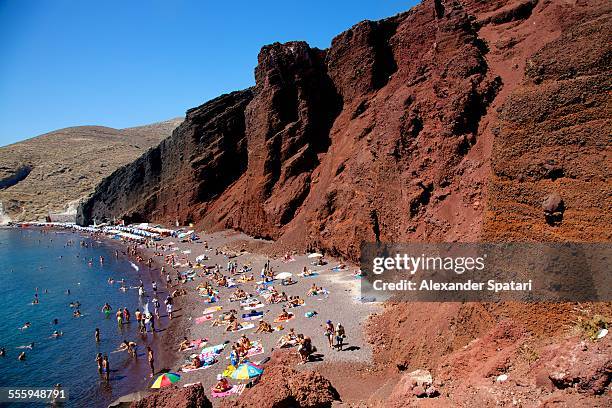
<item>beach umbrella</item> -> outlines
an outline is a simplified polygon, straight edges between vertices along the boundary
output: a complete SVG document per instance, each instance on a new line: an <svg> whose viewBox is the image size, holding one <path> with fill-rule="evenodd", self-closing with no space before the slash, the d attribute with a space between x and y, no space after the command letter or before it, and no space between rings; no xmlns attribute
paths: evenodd
<svg viewBox="0 0 612 408"><path fill-rule="evenodd" d="M207 255L203 254L195 258L196 262L200 262L206 260L206 256Z"/></svg>
<svg viewBox="0 0 612 408"><path fill-rule="evenodd" d="M308 255L308 258L322 258L323 256L322 254L318 253L312 253Z"/></svg>
<svg viewBox="0 0 612 408"><path fill-rule="evenodd" d="M244 380L256 377L263 373L263 368L257 365L250 362L246 362L239 365L236 370L231 373L231 379Z"/></svg>
<svg viewBox="0 0 612 408"><path fill-rule="evenodd" d="M157 378L153 383L151 387L152 388L160 388L164 387L169 386L179 381L181 377L177 374L175 373L169 372L161 375L157 377Z"/></svg>
<svg viewBox="0 0 612 408"><path fill-rule="evenodd" d="M273 278L276 279L286 279L292 276L292 273L288 272L282 272L278 274Z"/></svg>

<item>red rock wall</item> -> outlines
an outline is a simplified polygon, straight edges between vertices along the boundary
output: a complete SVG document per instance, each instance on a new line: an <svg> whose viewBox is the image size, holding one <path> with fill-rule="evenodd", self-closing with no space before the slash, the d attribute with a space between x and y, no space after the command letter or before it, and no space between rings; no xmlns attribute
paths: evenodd
<svg viewBox="0 0 612 408"><path fill-rule="evenodd" d="M428 1L400 15L376 22L363 21L335 38L328 50L313 49L301 41L262 47L255 73L255 88L221 97L189 112L184 123L160 146L105 180L80 211L80 223L122 215L132 220L195 222L208 229L235 228L256 236L277 239L277 250L317 247L356 260L361 241L472 241L524 236L534 229L548 238L558 233L543 222L541 202L549 192L560 190L569 205L562 225L571 237L588 235L581 222L595 223L607 197L609 105L604 101L610 86L605 77L609 59L609 30L599 30L595 41L593 31L610 24L601 14L607 11L605 2L505 1ZM556 174L559 165L563 176L552 179L546 172Z"/></svg>

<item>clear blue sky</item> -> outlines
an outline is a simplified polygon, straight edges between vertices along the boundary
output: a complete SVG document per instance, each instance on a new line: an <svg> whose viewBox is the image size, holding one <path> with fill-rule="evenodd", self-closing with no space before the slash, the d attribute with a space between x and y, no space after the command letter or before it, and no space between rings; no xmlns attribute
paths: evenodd
<svg viewBox="0 0 612 408"><path fill-rule="evenodd" d="M0 0L0 146L63 127L93 124L122 128L182 116L187 109L221 94L253 85L253 72L260 46L276 41L305 40L312 46L327 48L335 35L364 19L380 19L408 9L417 1L375 0L280 1L218 0L105 0L101 1L77 0Z"/></svg>

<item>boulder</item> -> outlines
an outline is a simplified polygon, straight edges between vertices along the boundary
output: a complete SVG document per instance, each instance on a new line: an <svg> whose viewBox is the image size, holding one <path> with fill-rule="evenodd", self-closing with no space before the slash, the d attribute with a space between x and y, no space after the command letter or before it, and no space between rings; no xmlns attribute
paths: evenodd
<svg viewBox="0 0 612 408"><path fill-rule="evenodd" d="M206 395L203 387L200 383L187 387L182 387L174 386L161 389L157 392L131 404L131 408L212 408L212 404Z"/></svg>

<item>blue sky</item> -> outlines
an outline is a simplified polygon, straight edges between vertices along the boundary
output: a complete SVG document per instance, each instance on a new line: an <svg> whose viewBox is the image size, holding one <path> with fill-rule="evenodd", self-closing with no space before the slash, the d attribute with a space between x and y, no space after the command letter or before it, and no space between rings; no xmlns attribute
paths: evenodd
<svg viewBox="0 0 612 408"><path fill-rule="evenodd" d="M221 94L253 85L253 72L261 46L276 41L305 40L312 46L327 48L335 35L364 19L380 19L408 9L417 1L375 0L292 1L120 0L45 0L0 0L0 146L63 127L94 124L120 128L149 123L183 115L185 110Z"/></svg>

